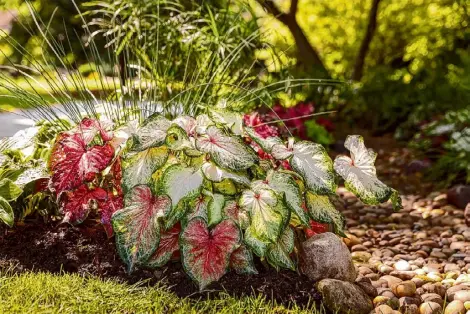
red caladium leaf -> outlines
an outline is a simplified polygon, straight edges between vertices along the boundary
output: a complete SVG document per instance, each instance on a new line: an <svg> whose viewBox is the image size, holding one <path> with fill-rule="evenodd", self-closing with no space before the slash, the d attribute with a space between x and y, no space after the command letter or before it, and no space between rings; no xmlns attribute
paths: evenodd
<svg viewBox="0 0 470 314"><path fill-rule="evenodd" d="M72 132L75 134L80 134L83 140L87 145L91 143L97 134L99 133L103 141L109 141L113 139L113 134L111 131L107 131L106 128L110 127L110 123L94 120L96 119L85 118L81 122Z"/></svg>
<svg viewBox="0 0 470 314"><path fill-rule="evenodd" d="M178 252L179 248L179 236L181 229L180 222L168 230L160 233L160 242L158 248L155 252L149 259L147 263L148 267L162 267Z"/></svg>
<svg viewBox="0 0 470 314"><path fill-rule="evenodd" d="M234 250L239 246L241 239L240 231L235 223L231 219L224 220L217 225L211 230L208 229L207 221L197 216L187 224L181 235L180 243L182 254L183 266L190 277L198 283L201 290L205 288L209 283L219 280L226 272L229 266L230 257Z"/></svg>
<svg viewBox="0 0 470 314"><path fill-rule="evenodd" d="M124 208L115 212L112 217L112 224L116 237L116 243L119 254L124 261L128 266L129 273L136 264L145 264L158 247L160 239L160 224L159 219L171 210L171 199L165 195L160 195L154 196L148 186L144 185L140 185L133 188L126 197Z"/></svg>
<svg viewBox="0 0 470 314"><path fill-rule="evenodd" d="M238 274L244 275L245 274L257 274L258 272L254 266L253 259L253 255L251 251L247 247L244 243L232 253L230 260L230 268L234 270Z"/></svg>
<svg viewBox="0 0 470 314"><path fill-rule="evenodd" d="M309 223L311 227L305 230L306 236L308 238L309 238L317 234L324 233L328 231L328 225L317 222L311 219Z"/></svg>
<svg viewBox="0 0 470 314"><path fill-rule="evenodd" d="M71 135L63 134L59 136L52 151L50 159L50 168L52 172L51 186L59 196L64 190L70 190L79 186L85 181L89 181L93 180L96 174L104 170L112 159L114 154L114 149L108 144L101 146L98 145L88 148L82 137L78 134Z"/></svg>
<svg viewBox="0 0 470 314"><path fill-rule="evenodd" d="M124 207L124 203L122 193L116 195L111 192L108 192L107 200L99 203L99 210L101 217L101 221L109 239L113 236L113 230L111 224L111 218L114 213Z"/></svg>
<svg viewBox="0 0 470 314"><path fill-rule="evenodd" d="M80 223L84 221L88 215L91 209L95 206L97 207L99 202L101 202L107 199L107 195L106 191L100 188L89 189L86 184L83 184L74 191L69 191L62 195L60 202L60 210L64 213L64 217L63 222L68 222L72 224L76 224Z"/></svg>

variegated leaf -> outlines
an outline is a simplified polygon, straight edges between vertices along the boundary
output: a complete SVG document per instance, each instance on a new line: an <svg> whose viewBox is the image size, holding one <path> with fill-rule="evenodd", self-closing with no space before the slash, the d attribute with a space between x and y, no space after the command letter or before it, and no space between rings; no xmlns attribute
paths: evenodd
<svg viewBox="0 0 470 314"><path fill-rule="evenodd" d="M190 140L185 130L179 126L175 124L173 124L167 131L167 135L165 141L165 142L169 149L176 151L181 151L187 149L194 149Z"/></svg>
<svg viewBox="0 0 470 314"><path fill-rule="evenodd" d="M116 238L117 249L120 256L128 266L128 271L131 272L134 268L136 264L145 264L149 258L156 250L159 244L160 238L160 226L159 219L171 210L171 201L169 197L165 195L160 195L154 196L148 186L141 185L133 188L125 200L125 208L115 212L112 217L112 223Z"/></svg>
<svg viewBox="0 0 470 314"><path fill-rule="evenodd" d="M224 220L213 228L210 231L205 220L201 218L195 218L190 221L181 233L180 245L182 253L182 260L184 268L190 277L198 283L201 290L205 288L211 282L219 280L228 270L231 255L236 248L240 245L241 236L240 231L236 225L232 220Z"/></svg>
<svg viewBox="0 0 470 314"><path fill-rule="evenodd" d="M295 270L295 265L291 259L290 256L294 248L294 234L293 230L289 227L287 227L282 234L277 243L269 245L266 255L268 262L277 269L280 267Z"/></svg>
<svg viewBox="0 0 470 314"><path fill-rule="evenodd" d="M163 175L161 182L162 189L166 195L167 195L171 198L173 206L176 206L181 199L194 196L199 194L203 181L203 176L200 170L189 167L180 164L176 164L167 168Z"/></svg>
<svg viewBox="0 0 470 314"><path fill-rule="evenodd" d="M345 142L345 146L351 153L351 158L344 156L339 156L335 159L334 168L339 175L344 179L346 188L355 194L362 201L367 204L373 205L387 201L392 195L393 190L379 180L376 175L376 170L374 164L377 155L374 151L365 147L363 137L355 135L353 136L348 136Z"/></svg>
<svg viewBox="0 0 470 314"><path fill-rule="evenodd" d="M268 185L274 190L280 193L285 193L286 202L290 209L297 215L301 222L304 226L308 226L309 220L308 215L302 207L302 194L300 188L291 175L284 173L275 171L271 171L267 176L268 180Z"/></svg>
<svg viewBox="0 0 470 314"><path fill-rule="evenodd" d="M335 232L336 233L342 236L346 236L344 234L345 221L343 215L338 211L330 200L328 196L322 195L316 195L310 192L306 192L306 204L310 214L311 218L315 221L323 223L332 224Z"/></svg>
<svg viewBox="0 0 470 314"><path fill-rule="evenodd" d="M252 252L249 250L245 244L243 244L232 253L230 260L230 268L234 270L238 274L243 275L258 274L258 273L254 265Z"/></svg>
<svg viewBox="0 0 470 314"><path fill-rule="evenodd" d="M244 129L245 131L251 139L261 147L265 152L270 153L272 152L274 145L278 145L283 146L283 141L278 137L272 137L270 136L266 138L264 138L256 132L253 128L249 127L245 127ZM281 159L287 159L289 156L286 157ZM279 155L276 157L280 157L280 153Z"/></svg>
<svg viewBox="0 0 470 314"><path fill-rule="evenodd" d="M208 127L212 125L214 125L214 123L209 117L207 114L201 114L196 117L196 134L205 134Z"/></svg>
<svg viewBox="0 0 470 314"><path fill-rule="evenodd" d="M197 123L196 119L192 117L188 116L180 116L173 120L172 123L177 125L183 129L186 133L188 137L190 136L194 136L196 131Z"/></svg>
<svg viewBox="0 0 470 314"><path fill-rule="evenodd" d="M13 227L14 223L14 213L12 208L8 201L4 199L4 198L0 196L0 221L2 221L6 224L11 227Z"/></svg>
<svg viewBox="0 0 470 314"><path fill-rule="evenodd" d="M171 127L171 122L165 118L158 114L153 114L145 120L134 136L134 149L139 150L144 150L148 148L161 146L164 142L167 135L167 130Z"/></svg>
<svg viewBox="0 0 470 314"><path fill-rule="evenodd" d="M255 233L251 226L245 230L244 237L244 242L257 256L261 257L261 258L265 256L269 245L268 241L261 240Z"/></svg>
<svg viewBox="0 0 470 314"><path fill-rule="evenodd" d="M150 257L146 264L148 266L152 268L156 268L164 266L179 249L179 235L181 230L181 226L178 222L177 224L168 230L160 232L160 239L158 247L154 254Z"/></svg>
<svg viewBox="0 0 470 314"><path fill-rule="evenodd" d="M223 210L225 203L225 198L223 195L219 194L213 194L213 195L208 205L207 214L208 222L209 226L213 226L219 223L223 218Z"/></svg>
<svg viewBox="0 0 470 314"><path fill-rule="evenodd" d="M209 180L213 182L221 182L225 179L230 179L238 183L246 185L250 185L250 180L246 177L223 169L219 167L215 164L211 162L206 162L202 165L201 169L205 177Z"/></svg>
<svg viewBox="0 0 470 314"><path fill-rule="evenodd" d="M239 225L241 229L246 229L249 225L250 223L249 216L246 210L240 208L238 204L235 200L230 200L225 202L225 205L223 209L223 215L228 218L233 220L234 221Z"/></svg>
<svg viewBox="0 0 470 314"><path fill-rule="evenodd" d="M233 133L237 135L241 135L243 130L242 129L243 118L241 113L230 111L226 109L210 109L209 112L209 116L215 123L222 124L229 128Z"/></svg>
<svg viewBox="0 0 470 314"><path fill-rule="evenodd" d="M15 200L22 194L23 190L11 180L7 178L0 180L0 197L1 197L8 201L12 201Z"/></svg>
<svg viewBox="0 0 470 314"><path fill-rule="evenodd" d="M60 210L64 215L63 222L67 222L71 224L79 224L85 220L92 209L98 207L98 203L106 200L108 196L106 191L101 188L89 189L86 184L81 184L76 190L68 191L61 195L59 204Z"/></svg>
<svg viewBox="0 0 470 314"><path fill-rule="evenodd" d="M224 131L214 126L209 126L206 131L206 134L196 139L196 148L203 152L209 153L214 162L221 167L237 171L243 170L248 168L255 164L258 159L255 153L249 146L245 145L240 137L230 136L225 134Z"/></svg>
<svg viewBox="0 0 470 314"><path fill-rule="evenodd" d="M168 149L164 146L160 147L154 147L132 154L125 162L123 166L123 184L126 189L129 190L137 185L145 184L149 184L152 178L152 174L163 166L166 162L168 158Z"/></svg>

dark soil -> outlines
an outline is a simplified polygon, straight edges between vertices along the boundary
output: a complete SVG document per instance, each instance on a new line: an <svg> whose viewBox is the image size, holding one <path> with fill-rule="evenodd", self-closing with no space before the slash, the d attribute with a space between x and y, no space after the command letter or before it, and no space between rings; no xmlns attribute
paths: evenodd
<svg viewBox="0 0 470 314"><path fill-rule="evenodd" d="M180 263L171 263L166 267L156 270L137 270L131 274L127 274L124 266L116 252L114 239L108 239L102 227L89 219L85 224L75 227L67 225L36 223L26 223L13 229L0 229L0 270L13 267L15 271L25 271L30 270L57 273L64 272L98 276L102 278L116 278L121 281L133 283L146 279L150 285L165 284L173 292L180 297L200 298L204 297L214 297L218 291L224 291L233 296L239 297L245 295L263 294L268 299L286 305L294 302L300 307L305 306L310 302L321 299L314 288L314 283L306 277L291 271L282 271L278 272L272 268L268 268L256 260L259 275L243 276L231 272L224 276L220 281L209 286L206 291L200 292L195 284L185 273Z"/></svg>

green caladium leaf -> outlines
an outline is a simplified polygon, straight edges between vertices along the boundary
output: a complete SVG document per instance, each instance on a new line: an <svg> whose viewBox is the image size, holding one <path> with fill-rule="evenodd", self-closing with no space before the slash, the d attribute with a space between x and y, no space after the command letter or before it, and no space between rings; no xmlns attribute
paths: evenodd
<svg viewBox="0 0 470 314"><path fill-rule="evenodd" d="M366 148L362 137L357 135L352 136L348 136L345 142L345 147L351 152L351 158L346 156L339 156L335 159L334 168L339 175L344 179L346 188L355 194L364 203L372 205L379 204L386 201L392 196L393 190L386 185L377 178L374 164L377 154L372 150Z"/></svg>
<svg viewBox="0 0 470 314"><path fill-rule="evenodd" d="M198 195L202 186L203 180L203 176L200 170L191 167L187 167L181 164L176 164L167 168L162 177L161 182L161 188L163 192L171 198L173 206L177 206L178 202L182 199L188 197L192 197Z"/></svg>
<svg viewBox="0 0 470 314"><path fill-rule="evenodd" d="M175 124L173 124L167 131L167 135L165 141L165 142L169 149L176 151L181 151L187 149L191 149L193 148L190 140L185 130L179 126Z"/></svg>
<svg viewBox="0 0 470 314"><path fill-rule="evenodd" d="M214 192L215 192L229 196L233 196L237 194L238 191L236 186L235 185L232 180L228 179L225 179L220 182L213 182L213 186Z"/></svg>
<svg viewBox="0 0 470 314"><path fill-rule="evenodd" d="M202 218L196 217L188 222L181 234L180 242L180 246L182 254L182 262L185 269L189 276L198 283L201 290L212 282L218 280L228 271L231 254L239 247L241 239L240 231L237 226L233 221L228 219L221 222L213 228L209 229L206 221Z"/></svg>
<svg viewBox="0 0 470 314"><path fill-rule="evenodd" d="M4 222L6 224L11 227L13 227L14 223L14 213L12 208L7 200L2 197L0 197L0 220Z"/></svg>
<svg viewBox="0 0 470 314"><path fill-rule="evenodd" d="M240 113L227 110L228 109L211 109L207 112L209 112L209 116L215 123L222 124L229 128L233 133L237 135L241 135L243 131L242 128L243 121L243 117Z"/></svg>
<svg viewBox="0 0 470 314"><path fill-rule="evenodd" d="M221 182L225 179L230 179L238 183L249 186L250 185L250 181L246 176L239 174L234 173L223 169L219 167L215 164L211 162L205 162L201 167L202 172L207 179L213 182Z"/></svg>
<svg viewBox="0 0 470 314"><path fill-rule="evenodd" d="M223 210L225 203L225 198L223 195L219 194L213 194L212 197L209 202L207 210L207 214L208 222L209 226L213 226L219 223L223 218Z"/></svg>
<svg viewBox="0 0 470 314"><path fill-rule="evenodd" d="M311 217L315 222L325 223L333 225L334 231L341 236L345 237L344 230L345 226L345 222L344 218L340 212L338 211L330 200L328 196L322 195L316 195L313 193L308 191L306 194L306 205L309 211Z"/></svg>
<svg viewBox="0 0 470 314"><path fill-rule="evenodd" d="M267 182L270 187L274 190L279 193L285 193L286 203L291 210L297 215L303 225L307 227L309 226L309 219L308 215L302 207L302 203L303 199L301 191L298 185L291 175L284 173L276 171L271 170L267 176Z"/></svg>
<svg viewBox="0 0 470 314"><path fill-rule="evenodd" d="M260 146L263 150L264 151L268 153L271 153L274 146L277 145L283 146L283 141L278 137L272 137L270 136L266 138L264 138L257 133L253 128L248 127L244 127L245 132L246 132L251 139Z"/></svg>
<svg viewBox="0 0 470 314"><path fill-rule="evenodd" d="M16 200L22 193L24 191L11 180L9 179L4 179L0 181L0 197L4 198L7 201L11 201Z"/></svg>
<svg viewBox="0 0 470 314"><path fill-rule="evenodd" d="M170 211L164 218L164 229L167 230L171 228L184 218L184 217L187 213L189 209L189 204L188 206L189 199L187 200L184 199L179 202L177 206L172 206L171 210Z"/></svg>
<svg viewBox="0 0 470 314"><path fill-rule="evenodd" d="M277 195L274 190L263 187L263 183L254 182L252 185L252 189L244 191L241 196L239 202L240 207L247 210L251 219L251 226L253 231L260 239L274 243L275 243L280 235L283 226L285 222L287 209Z"/></svg>
<svg viewBox="0 0 470 314"><path fill-rule="evenodd" d="M249 146L245 145L240 137L226 135L224 131L214 126L209 126L206 131L206 134L196 139L196 148L203 152L209 153L213 161L220 167L236 171L240 171L248 168L255 164L258 160L256 155L252 149Z"/></svg>
<svg viewBox="0 0 470 314"><path fill-rule="evenodd" d="M287 227L282 234L278 242L274 244L270 244L267 250L266 255L268 262L279 271L279 267L295 270L295 265L291 259L290 256L294 248L295 243L293 230L289 227Z"/></svg>
<svg viewBox="0 0 470 314"><path fill-rule="evenodd" d="M250 222L249 215L246 210L240 208L236 200L229 200L225 202L225 205L223 209L223 213L224 217L231 219L237 223L240 227L240 228L244 230L245 229L249 226Z"/></svg>
<svg viewBox="0 0 470 314"><path fill-rule="evenodd" d="M244 239L244 243L258 256L262 258L265 256L269 245L269 242L260 239L255 233L252 227L252 225L245 230Z"/></svg>
<svg viewBox="0 0 470 314"><path fill-rule="evenodd" d="M160 235L160 239L159 244L157 249L148 260L146 263L146 266L153 268L163 267L172 257L179 249L179 235L181 230L181 226L178 222L176 225L169 229L165 231L161 229Z"/></svg>
<svg viewBox="0 0 470 314"><path fill-rule="evenodd" d="M163 166L166 162L168 158L168 149L164 146L159 147L153 147L133 154L123 162L123 185L126 190L129 190L137 185L148 184L152 181L152 174Z"/></svg>
<svg viewBox="0 0 470 314"><path fill-rule="evenodd" d="M138 150L144 150L148 148L160 146L164 144L167 134L167 130L171 127L171 122L165 118L158 114L153 114L145 120L134 136L134 145L133 149Z"/></svg>
<svg viewBox="0 0 470 314"><path fill-rule="evenodd" d="M252 252L251 252L244 243L240 247L233 252L230 258L230 268L234 270L237 274L242 275L259 274L254 265Z"/></svg>
<svg viewBox="0 0 470 314"><path fill-rule="evenodd" d="M13 181L16 181L18 178L25 170L24 168L18 168L2 167L4 168L0 168L0 180L7 179L9 179Z"/></svg>
<svg viewBox="0 0 470 314"><path fill-rule="evenodd" d="M125 202L125 207L115 212L112 217L112 224L116 237L116 244L119 255L128 266L128 271L131 272L134 268L136 264L145 264L158 247L160 240L160 224L159 220L167 214L171 208L171 199L165 195L160 195L154 196L148 186L144 185L140 185L133 188L126 197Z"/></svg>

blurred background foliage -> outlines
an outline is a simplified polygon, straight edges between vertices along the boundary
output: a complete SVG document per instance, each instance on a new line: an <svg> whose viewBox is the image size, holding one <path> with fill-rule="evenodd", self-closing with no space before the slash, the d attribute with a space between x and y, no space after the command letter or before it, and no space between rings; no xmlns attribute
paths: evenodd
<svg viewBox="0 0 470 314"><path fill-rule="evenodd" d="M329 116L340 126L364 128L376 135L392 133L400 140L414 142L413 147L437 164L433 178L446 177L451 181L470 181L470 163L466 145L454 145L458 138L469 136L470 116L462 113L469 108L470 84L470 2L463 0L203 0L103 0L99 1L37 0L31 3L47 30L59 43L71 48L64 59L86 77L95 75L99 58L111 60L103 73L115 77L114 67L126 68L120 79L123 85L128 77L137 77L154 82L144 92L157 93L159 98L172 99L188 86L208 86L202 91L191 95L191 105L212 104L233 96L240 87L257 89L266 85L264 98L245 98L234 105L239 110L249 111L256 105L291 107L303 102L313 104L315 112L336 110L335 116ZM0 26L5 33L0 41L0 64L17 63L27 65L31 58L24 59L22 53L12 47L11 38L41 61L48 53L27 4L21 0L0 0ZM306 120L307 133L329 145L334 141L325 132L327 127ZM456 116L460 119L448 133L436 135L430 130L440 125L448 126ZM91 57L82 52L91 39L96 44L97 53ZM324 83L302 84L300 79L322 79ZM71 34L78 39L68 42ZM83 27L83 17L89 27Z"/></svg>

